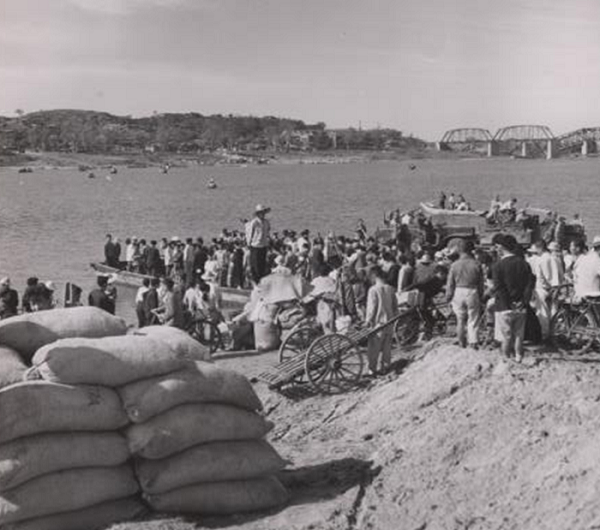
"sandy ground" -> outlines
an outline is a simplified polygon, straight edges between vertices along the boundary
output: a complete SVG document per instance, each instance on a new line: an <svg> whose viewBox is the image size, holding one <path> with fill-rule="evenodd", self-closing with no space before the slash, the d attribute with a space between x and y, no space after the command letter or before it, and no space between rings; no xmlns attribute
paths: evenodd
<svg viewBox="0 0 600 530"><path fill-rule="evenodd" d="M445 339L432 342L408 353L395 352L396 371L343 395L323 397L296 390L282 395L257 382L254 386L264 402L266 415L277 425L270 435L271 442L291 464L281 477L292 493L292 503L277 511L244 516L204 519L198 522L179 518L161 518L113 527L120 530L187 530L204 528L313 530L322 529L481 530L485 529L580 530L600 529L600 446L597 435L600 427L600 359L561 359L539 352L520 365L503 359L498 352L462 350ZM246 356L219 354L217 363L245 373L251 379L277 361L274 353Z"/></svg>

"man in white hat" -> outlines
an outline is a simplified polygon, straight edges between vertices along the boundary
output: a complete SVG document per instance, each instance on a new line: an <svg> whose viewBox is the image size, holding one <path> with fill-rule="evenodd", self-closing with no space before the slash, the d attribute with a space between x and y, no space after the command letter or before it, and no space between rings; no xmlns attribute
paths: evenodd
<svg viewBox="0 0 600 530"><path fill-rule="evenodd" d="M597 296L600 295L600 234L594 237L591 245L592 249L586 254L577 260L574 271L574 290L576 298L580 298L593 295Z"/></svg>
<svg viewBox="0 0 600 530"><path fill-rule="evenodd" d="M267 252L269 244L270 234L270 223L266 216L270 209L259 204L255 208L255 212L254 216L245 226L246 242L249 248L250 253L249 257L251 277L254 283L258 283L267 273Z"/></svg>

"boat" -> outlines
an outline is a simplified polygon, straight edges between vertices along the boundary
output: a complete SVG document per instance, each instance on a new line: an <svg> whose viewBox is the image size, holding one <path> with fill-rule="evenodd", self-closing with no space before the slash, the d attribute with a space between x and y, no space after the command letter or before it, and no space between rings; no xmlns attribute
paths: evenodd
<svg viewBox="0 0 600 530"><path fill-rule="evenodd" d="M88 179L92 179L96 178L96 175L92 172L91 172L87 175Z"/></svg>
<svg viewBox="0 0 600 530"><path fill-rule="evenodd" d="M18 170L18 173L22 174L25 173L33 173L33 168L29 167L23 167Z"/></svg>
<svg viewBox="0 0 600 530"><path fill-rule="evenodd" d="M455 210L444 209L438 208L434 206L430 203L420 203L420 208L428 215L432 216L447 215L461 217L465 216L468 217L479 217L486 214L484 211Z"/></svg>
<svg viewBox="0 0 600 530"><path fill-rule="evenodd" d="M113 165L110 169L109 173L112 174L117 174L118 172L117 168L114 166Z"/></svg>
<svg viewBox="0 0 600 530"><path fill-rule="evenodd" d="M208 189L215 189L218 187L216 182L211 178L208 183L207 186Z"/></svg>
<svg viewBox="0 0 600 530"><path fill-rule="evenodd" d="M93 262L89 264L93 270L100 275L113 275L116 284L135 288L142 287L144 279L152 279L152 276L137 273L118 269L107 265L103 263ZM220 287L220 289L225 307L234 308L241 308L249 301L251 292L250 290L240 289L225 287Z"/></svg>

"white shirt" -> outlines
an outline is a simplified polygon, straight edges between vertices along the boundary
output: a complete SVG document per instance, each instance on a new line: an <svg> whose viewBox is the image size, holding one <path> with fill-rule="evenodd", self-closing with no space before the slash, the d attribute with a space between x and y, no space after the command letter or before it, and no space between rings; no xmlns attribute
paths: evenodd
<svg viewBox="0 0 600 530"><path fill-rule="evenodd" d="M552 273L551 256L549 252L545 252L541 255L537 255L531 256L528 261L532 269L533 274L536 276L536 283L535 290L548 290L551 285Z"/></svg>
<svg viewBox="0 0 600 530"><path fill-rule="evenodd" d="M554 254L550 254L550 282L551 286L558 286L564 284L565 269L562 258Z"/></svg>
<svg viewBox="0 0 600 530"><path fill-rule="evenodd" d="M256 216L246 224L245 229L247 246L255 248L265 248L268 246L269 242L270 222L266 219L262 220Z"/></svg>
<svg viewBox="0 0 600 530"><path fill-rule="evenodd" d="M594 250L590 250L587 254L578 259L574 268L574 273L575 281L574 286L575 296L579 298L591 294L598 294L600 291L600 258Z"/></svg>
<svg viewBox="0 0 600 530"><path fill-rule="evenodd" d="M131 244L126 245L125 261L127 262L131 262L134 260L135 250L135 245Z"/></svg>
<svg viewBox="0 0 600 530"><path fill-rule="evenodd" d="M143 301L144 294L149 290L149 287L143 286L141 286L137 291L135 299L136 304L138 303L142 303Z"/></svg>

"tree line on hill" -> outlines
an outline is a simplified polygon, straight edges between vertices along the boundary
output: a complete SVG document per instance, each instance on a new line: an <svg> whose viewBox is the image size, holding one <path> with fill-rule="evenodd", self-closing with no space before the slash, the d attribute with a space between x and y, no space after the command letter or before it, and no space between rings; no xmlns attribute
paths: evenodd
<svg viewBox="0 0 600 530"><path fill-rule="evenodd" d="M308 124L300 120L268 116L262 117L227 115L216 115L206 116L196 113L156 113L147 117L118 116L102 112L74 110L56 110L27 113L17 110L17 117L0 117L0 149L5 152L47 151L83 153L136 153L145 152L193 153L212 152L217 150L242 151L271 151L374 150L400 150L410 148L424 148L426 143L394 129L327 129L325 123Z"/></svg>

